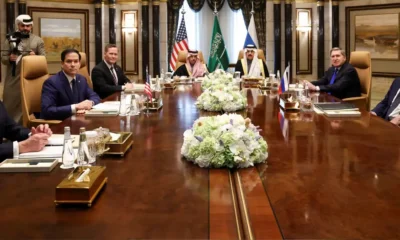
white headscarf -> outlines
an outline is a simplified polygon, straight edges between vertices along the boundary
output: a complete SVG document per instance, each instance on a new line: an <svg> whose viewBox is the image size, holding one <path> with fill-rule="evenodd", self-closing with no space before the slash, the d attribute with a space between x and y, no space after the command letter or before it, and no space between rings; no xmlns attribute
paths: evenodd
<svg viewBox="0 0 400 240"><path fill-rule="evenodd" d="M31 25L33 26L33 22L32 18L28 15L24 14L20 15L15 19L15 24L17 31L18 29L18 24Z"/></svg>
<svg viewBox="0 0 400 240"><path fill-rule="evenodd" d="M256 48L246 48L244 49L245 59L245 64L249 63L248 62L246 55L247 51L251 50L254 51L254 55L250 68L247 64L248 76L252 77L257 77L261 76L262 71L260 68L259 60L257 55L258 53Z"/></svg>

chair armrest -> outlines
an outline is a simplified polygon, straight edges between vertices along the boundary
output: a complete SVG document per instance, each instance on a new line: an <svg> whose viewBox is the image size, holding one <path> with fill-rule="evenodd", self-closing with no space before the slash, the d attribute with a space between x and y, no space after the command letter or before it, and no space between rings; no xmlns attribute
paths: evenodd
<svg viewBox="0 0 400 240"><path fill-rule="evenodd" d="M358 97L354 97L342 99L342 100L347 102L348 101L354 101L365 100L368 98L365 96L362 96Z"/></svg>
<svg viewBox="0 0 400 240"><path fill-rule="evenodd" d="M354 104L361 110L368 110L367 104L368 100L366 96L362 96L358 97L354 97L342 99L342 101L346 102L350 102Z"/></svg>

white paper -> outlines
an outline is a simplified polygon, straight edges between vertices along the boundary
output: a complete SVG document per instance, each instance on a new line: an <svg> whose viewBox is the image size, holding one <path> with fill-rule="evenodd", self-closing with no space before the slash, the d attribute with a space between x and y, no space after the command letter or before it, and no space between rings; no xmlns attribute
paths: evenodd
<svg viewBox="0 0 400 240"><path fill-rule="evenodd" d="M115 141L119 139L121 135L122 134L111 133L110 131L111 141Z"/></svg>
<svg viewBox="0 0 400 240"><path fill-rule="evenodd" d="M62 134L52 134L50 138L48 140L48 144L45 146L63 146L64 142L64 135ZM72 141L75 142L79 140L79 135L71 135ZM73 145L75 145L74 143Z"/></svg>
<svg viewBox="0 0 400 240"><path fill-rule="evenodd" d="M34 158L61 158L62 156L63 146L45 146L42 151L37 152L33 152L23 153L19 155L20 160L21 159ZM77 153L77 149L74 149L75 155L76 157Z"/></svg>
<svg viewBox="0 0 400 240"><path fill-rule="evenodd" d="M119 102L118 100L118 104L106 103L102 103L95 105L91 111L96 112L96 111L105 112L115 112L119 111Z"/></svg>

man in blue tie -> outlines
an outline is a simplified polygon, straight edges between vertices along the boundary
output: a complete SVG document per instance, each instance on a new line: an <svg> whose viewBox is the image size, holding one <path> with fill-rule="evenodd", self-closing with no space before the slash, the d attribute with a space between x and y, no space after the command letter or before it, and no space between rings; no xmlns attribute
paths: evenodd
<svg viewBox="0 0 400 240"><path fill-rule="evenodd" d="M346 61L345 51L340 48L336 47L330 50L331 62L332 66L327 70L322 78L316 81L311 82L305 81L311 91L316 91L327 92L333 96L341 99L361 96L361 87L359 78L357 73L354 67Z"/></svg>
<svg viewBox="0 0 400 240"><path fill-rule="evenodd" d="M61 54L61 64L62 70L45 81L42 88L41 117L45 119L52 119L63 120L74 114L84 114L86 111L91 109L93 105L97 104L101 101L99 97L88 85L84 76L77 74L80 67L80 63L81 57L78 51L74 49L66 49Z"/></svg>
<svg viewBox="0 0 400 240"><path fill-rule="evenodd" d="M385 97L371 112L372 115L378 116L398 126L400 125L400 76L393 81L393 82Z"/></svg>

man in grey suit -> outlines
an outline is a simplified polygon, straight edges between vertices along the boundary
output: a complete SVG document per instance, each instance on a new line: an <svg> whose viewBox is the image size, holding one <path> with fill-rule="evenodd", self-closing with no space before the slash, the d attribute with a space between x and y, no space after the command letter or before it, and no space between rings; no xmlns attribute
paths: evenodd
<svg viewBox="0 0 400 240"><path fill-rule="evenodd" d="M6 65L7 69L4 86L3 102L8 113L15 122L21 122L22 115L21 100L20 78L21 64L22 63L21 58L27 55L45 55L44 41L38 36L32 34L33 21L29 15L20 15L16 18L15 23L17 30L14 34L6 39L4 46L9 51L3 54L1 59L3 64Z"/></svg>

